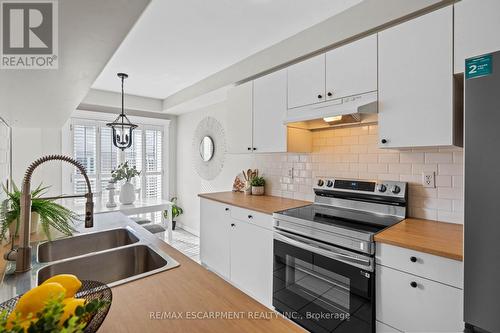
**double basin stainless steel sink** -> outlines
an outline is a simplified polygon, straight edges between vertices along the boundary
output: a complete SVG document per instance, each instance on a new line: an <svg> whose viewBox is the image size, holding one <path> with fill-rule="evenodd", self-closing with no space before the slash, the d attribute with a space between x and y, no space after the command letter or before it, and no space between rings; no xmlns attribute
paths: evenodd
<svg viewBox="0 0 500 333"><path fill-rule="evenodd" d="M114 286L167 270L180 265L155 245L156 238L145 230L141 232L128 226L82 234L49 242L42 242L37 245L33 255L33 267L30 272L18 274L5 274L3 284L12 285L18 294L42 283L49 278L58 274L73 274L82 280L96 280Z"/></svg>
<svg viewBox="0 0 500 333"><path fill-rule="evenodd" d="M37 276L37 283L40 284L52 276L59 274L73 274L82 280L96 280L112 286L130 281L178 266L177 262L163 253L155 251L150 245L144 244L131 228L118 228L76 236L39 244L37 251L38 263L50 263L39 269Z"/></svg>

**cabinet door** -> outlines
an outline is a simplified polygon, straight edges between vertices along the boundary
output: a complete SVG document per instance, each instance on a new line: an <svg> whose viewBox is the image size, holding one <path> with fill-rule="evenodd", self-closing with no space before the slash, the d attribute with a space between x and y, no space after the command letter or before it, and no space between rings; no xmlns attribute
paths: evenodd
<svg viewBox="0 0 500 333"><path fill-rule="evenodd" d="M463 0L455 3L455 31L454 35L455 41L455 73L464 73L465 64L465 59L476 56L500 50L500 38L498 38L498 31L500 31L500 1L496 0Z"/></svg>
<svg viewBox="0 0 500 333"><path fill-rule="evenodd" d="M230 213L230 206L225 205L209 200L201 199L200 216L200 258L202 263L215 272L229 280L230 272L230 249L229 230L231 222Z"/></svg>
<svg viewBox="0 0 500 333"><path fill-rule="evenodd" d="M372 35L338 48L326 53L326 99L335 99L362 93L365 93L377 90L377 35Z"/></svg>
<svg viewBox="0 0 500 333"><path fill-rule="evenodd" d="M288 108L293 108L325 101L325 55L322 54L291 66L287 68L288 80Z"/></svg>
<svg viewBox="0 0 500 333"><path fill-rule="evenodd" d="M249 223L233 220L233 225L231 229L231 242L231 281L239 288L270 308L272 304L272 271L273 235L272 231L259 227Z"/></svg>
<svg viewBox="0 0 500 333"><path fill-rule="evenodd" d="M255 152L287 152L287 129L284 123L287 107L287 79L286 70L280 70L255 80L254 85L253 132L253 147Z"/></svg>
<svg viewBox="0 0 500 333"><path fill-rule="evenodd" d="M252 81L240 85L233 88L228 92L226 124L227 140L227 148L229 153L247 153L252 151L252 130L253 88L253 82Z"/></svg>
<svg viewBox="0 0 500 333"><path fill-rule="evenodd" d="M376 319L404 332L463 332L463 294L462 290L430 280L409 274L390 268L378 265L376 269Z"/></svg>
<svg viewBox="0 0 500 333"><path fill-rule="evenodd" d="M395 329L381 322L377 321L376 322L376 333L400 333L401 331Z"/></svg>
<svg viewBox="0 0 500 333"><path fill-rule="evenodd" d="M386 30L379 33L379 135L382 147L453 146L453 97L452 40L453 36L452 17L452 7L449 6Z"/></svg>

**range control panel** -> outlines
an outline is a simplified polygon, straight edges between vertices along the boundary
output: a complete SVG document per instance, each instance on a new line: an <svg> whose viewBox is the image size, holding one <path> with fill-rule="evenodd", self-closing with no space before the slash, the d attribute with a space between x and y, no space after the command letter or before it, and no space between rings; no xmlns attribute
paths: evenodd
<svg viewBox="0 0 500 333"><path fill-rule="evenodd" d="M373 194L395 197L405 197L407 184L406 182L392 181L366 181L360 180L338 179L326 178L318 177L314 185L314 190L326 190L347 192Z"/></svg>

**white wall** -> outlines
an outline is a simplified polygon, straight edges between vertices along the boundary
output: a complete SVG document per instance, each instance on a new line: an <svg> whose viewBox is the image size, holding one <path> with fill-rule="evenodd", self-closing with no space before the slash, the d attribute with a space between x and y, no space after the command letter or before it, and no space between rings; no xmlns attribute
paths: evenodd
<svg viewBox="0 0 500 333"><path fill-rule="evenodd" d="M177 120L177 193L179 201L179 205L184 208L184 214L178 219L178 223L183 226L186 230L198 235L199 231L200 207L198 194L201 193L223 191L230 191L235 177L241 170L253 167L253 158L250 154L242 155L234 155L226 154L224 164L223 170L214 180L208 181L201 179L194 169L193 162L193 156L192 141L194 133L198 124L204 117L209 116L218 119L225 128L225 114L226 110L225 103L219 103L204 107L190 113L179 116Z"/></svg>
<svg viewBox="0 0 500 333"><path fill-rule="evenodd" d="M52 154L61 154L61 129L57 128L22 128L14 127L12 130L12 143L13 181L20 187L26 170L31 163L36 159L45 155ZM61 193L61 162L51 161L42 165L34 172L31 184L33 189L42 182L46 186L50 186L49 195L57 195Z"/></svg>

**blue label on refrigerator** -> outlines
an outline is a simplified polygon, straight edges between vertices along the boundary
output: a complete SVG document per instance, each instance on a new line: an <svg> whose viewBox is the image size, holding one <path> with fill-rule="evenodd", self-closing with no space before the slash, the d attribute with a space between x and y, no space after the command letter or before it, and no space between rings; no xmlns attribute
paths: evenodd
<svg viewBox="0 0 500 333"><path fill-rule="evenodd" d="M465 64L465 75L466 79L470 79L490 75L492 72L492 55L484 55L478 57L466 59Z"/></svg>

